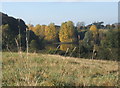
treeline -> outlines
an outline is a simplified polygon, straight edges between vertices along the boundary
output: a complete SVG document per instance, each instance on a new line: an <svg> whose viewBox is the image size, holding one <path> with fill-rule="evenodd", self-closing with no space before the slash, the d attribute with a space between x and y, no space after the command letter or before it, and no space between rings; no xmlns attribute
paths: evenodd
<svg viewBox="0 0 120 88"><path fill-rule="evenodd" d="M120 38L119 36L120 32L120 28L119 24L105 25L103 25L103 22L96 22L86 26L85 27L84 22L78 22L76 26L74 24L72 21L63 22L60 27L54 24L55 23L51 23L48 25L39 25L34 26L30 24L26 26L23 20L14 18L2 13L2 23L1 27L2 33L2 45L3 51L18 51L18 50L22 51L26 51L27 44L28 42L29 52L41 52L53 54L57 54L61 55L77 57L94 59L98 59L115 60L120 60L119 57L119 53L118 55L120 44L119 42ZM48 44L49 46L51 43L52 47L48 48Z"/></svg>

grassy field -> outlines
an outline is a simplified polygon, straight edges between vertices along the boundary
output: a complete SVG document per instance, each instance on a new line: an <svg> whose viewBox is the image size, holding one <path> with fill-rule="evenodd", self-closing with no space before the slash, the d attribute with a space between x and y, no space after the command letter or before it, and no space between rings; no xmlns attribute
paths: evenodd
<svg viewBox="0 0 120 88"><path fill-rule="evenodd" d="M2 70L3 75L2 86L118 86L118 82L117 84L118 78L118 62L113 61L97 60L92 60L77 58L65 57L57 55L39 54L33 53L29 53L27 58L27 56L26 53L15 53L3 52L2 57L3 61Z"/></svg>

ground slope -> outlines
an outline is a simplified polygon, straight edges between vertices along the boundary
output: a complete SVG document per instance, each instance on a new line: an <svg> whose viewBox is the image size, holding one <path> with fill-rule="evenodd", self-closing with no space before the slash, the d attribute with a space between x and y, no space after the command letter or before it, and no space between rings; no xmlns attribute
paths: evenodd
<svg viewBox="0 0 120 88"><path fill-rule="evenodd" d="M92 60L76 58L66 57L61 56L57 55L39 54L33 53L29 53L28 56L28 58L26 53L13 53L3 52L3 57L2 55L3 63L3 67L2 65L3 71L2 69L3 77L2 85L5 86L118 86L118 82L117 84L118 78L118 62L113 61L97 60Z"/></svg>

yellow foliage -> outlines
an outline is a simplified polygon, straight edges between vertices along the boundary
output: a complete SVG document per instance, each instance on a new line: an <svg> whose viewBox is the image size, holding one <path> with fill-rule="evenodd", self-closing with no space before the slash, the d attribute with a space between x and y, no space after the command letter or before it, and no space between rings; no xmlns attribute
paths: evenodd
<svg viewBox="0 0 120 88"><path fill-rule="evenodd" d="M38 37L40 35L41 25L40 26L39 24L35 26L33 30L33 31Z"/></svg>
<svg viewBox="0 0 120 88"><path fill-rule="evenodd" d="M97 27L94 25L93 24L90 28L91 31L96 32L97 31Z"/></svg>
<svg viewBox="0 0 120 88"><path fill-rule="evenodd" d="M57 41L57 36L58 38L57 31L54 24L49 24L49 25L45 27L45 40L50 41Z"/></svg>
<svg viewBox="0 0 120 88"><path fill-rule="evenodd" d="M31 29L33 31L34 26L30 24L27 25L30 31Z"/></svg>
<svg viewBox="0 0 120 88"><path fill-rule="evenodd" d="M69 21L68 22L62 23L59 34L59 38L61 42L72 42L76 41L77 37L76 39L75 35L76 37L75 30L73 22Z"/></svg>
<svg viewBox="0 0 120 88"><path fill-rule="evenodd" d="M96 37L98 34L98 30L96 26L94 25L93 24L90 28L90 31L94 32L93 33L93 38L97 38Z"/></svg>
<svg viewBox="0 0 120 88"><path fill-rule="evenodd" d="M44 37L45 36L45 32L44 34L45 30L45 26L47 25L41 25L37 24L34 28L34 26L29 24L28 26L30 31L31 30L38 36Z"/></svg>
<svg viewBox="0 0 120 88"><path fill-rule="evenodd" d="M45 29L46 25L41 25L41 28L40 35L44 37L45 35Z"/></svg>

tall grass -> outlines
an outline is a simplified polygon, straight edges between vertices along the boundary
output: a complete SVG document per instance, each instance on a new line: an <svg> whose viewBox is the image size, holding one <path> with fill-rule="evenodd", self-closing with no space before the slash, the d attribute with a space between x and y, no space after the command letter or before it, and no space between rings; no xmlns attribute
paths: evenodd
<svg viewBox="0 0 120 88"><path fill-rule="evenodd" d="M10 56L12 55L8 52L3 52L3 75L2 86L118 86L118 82L117 84L118 78L118 62L113 61L97 60L91 60L75 58L67 57L63 57L58 55L54 55L31 53L28 54L28 60L26 54L27 53L22 53L22 57L17 53L11 53L14 55Z"/></svg>
<svg viewBox="0 0 120 88"><path fill-rule="evenodd" d="M2 87L2 52L0 50L0 88Z"/></svg>

